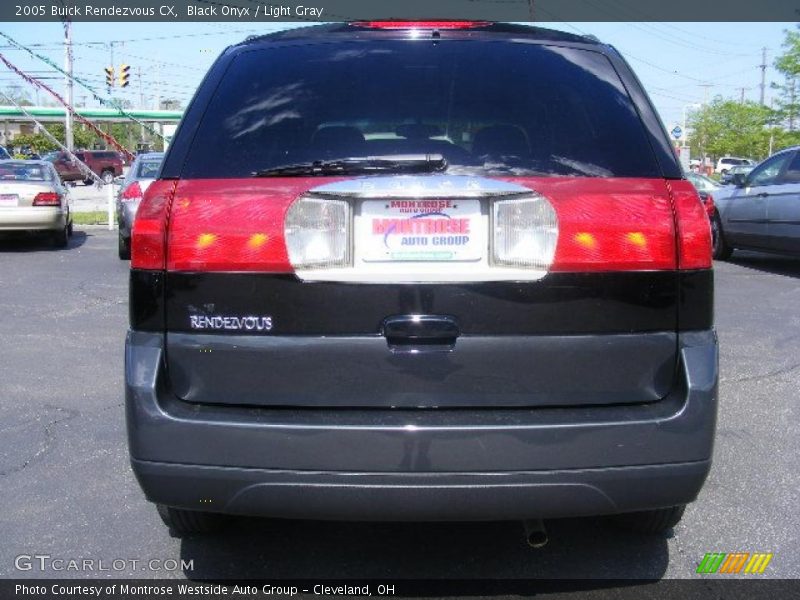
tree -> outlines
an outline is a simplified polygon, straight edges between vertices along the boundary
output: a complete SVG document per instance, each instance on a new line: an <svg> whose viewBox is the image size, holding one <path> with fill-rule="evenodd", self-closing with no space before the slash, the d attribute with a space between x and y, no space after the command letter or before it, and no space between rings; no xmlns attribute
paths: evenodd
<svg viewBox="0 0 800 600"><path fill-rule="evenodd" d="M770 136L784 133L775 125L775 112L755 102L749 101L742 103L729 99L724 99L718 96L710 103L689 115L688 124L695 130L690 142L692 153L697 155L717 157L729 155L758 158L765 158L770 152Z"/></svg>
<svg viewBox="0 0 800 600"><path fill-rule="evenodd" d="M32 106L33 103L29 94L18 85L12 85L7 87L1 92L3 103L15 103L21 106Z"/></svg>
<svg viewBox="0 0 800 600"><path fill-rule="evenodd" d="M16 147L28 146L40 153L58 149L60 148L43 133L16 135L13 140L13 145ZM97 139L97 136L91 131L83 127L76 127L73 132L74 140L74 144L76 148L91 148ZM49 123L44 126L51 134L63 144L65 141L65 128L63 124L57 123Z"/></svg>
<svg viewBox="0 0 800 600"><path fill-rule="evenodd" d="M779 94L776 100L778 114L785 127L791 131L797 129L800 124L797 119L800 114L800 95L798 88L800 84L800 35L798 31L785 30L785 36L782 46L785 51L774 60L775 69L784 76L784 84L772 83L772 88L778 90Z"/></svg>

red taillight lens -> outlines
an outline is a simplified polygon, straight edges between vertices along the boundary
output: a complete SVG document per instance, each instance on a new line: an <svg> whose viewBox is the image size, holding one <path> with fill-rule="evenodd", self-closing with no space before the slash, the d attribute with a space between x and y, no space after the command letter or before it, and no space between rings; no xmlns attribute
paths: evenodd
<svg viewBox="0 0 800 600"><path fill-rule="evenodd" d="M571 272L631 271L644 270L672 270L676 268L676 249L674 221L669 194L663 179L583 178L555 178L512 179L546 197L556 211L558 226L558 238L555 255L550 271Z"/></svg>
<svg viewBox="0 0 800 600"><path fill-rule="evenodd" d="M653 179L540 177L507 179L528 188L545 198L556 214L551 228L558 227L552 264L537 267L562 272L642 271L710 268L711 264L710 224L694 188L687 182ZM311 189L341 178L280 178L184 181L175 188L171 182L157 182L146 191L133 228L133 268L164 268L177 271L243 271L275 273L294 273L287 248L287 211L292 204ZM535 246L542 236L532 236L524 229L530 215L514 206L515 212L494 214L495 225L501 228L504 255L494 257L495 262L503 262L503 257L520 263L518 248ZM304 230L294 231L290 218L288 234L312 235ZM170 230L165 237L167 219Z"/></svg>
<svg viewBox="0 0 800 600"><path fill-rule="evenodd" d="M255 271L273 273L290 273L294 271L289 259L285 237L286 212L291 204L310 188L335 179L305 178L182 181L177 188L171 211L169 224L167 269L177 271Z"/></svg>
<svg viewBox="0 0 800 600"><path fill-rule="evenodd" d="M700 269L706 269L712 267L712 240L708 215L699 199L697 191L691 183L685 180L675 180L668 183L673 200L678 237L678 268L683 270Z"/></svg>
<svg viewBox="0 0 800 600"><path fill-rule="evenodd" d="M707 193L701 197L703 202L706 212L710 218L714 216L715 211L716 211L714 202L713 197L710 193Z"/></svg>
<svg viewBox="0 0 800 600"><path fill-rule="evenodd" d="M60 206L61 202L61 195L55 192L39 192L35 197L33 201L33 206Z"/></svg>
<svg viewBox="0 0 800 600"><path fill-rule="evenodd" d="M141 200L143 195L141 187L138 181L134 181L134 182L124 188L120 196L120 200L123 202L128 202L137 200Z"/></svg>
<svg viewBox="0 0 800 600"><path fill-rule="evenodd" d="M350 24L355 26L376 29L398 30L417 29L470 29L484 27L491 24L487 21L358 21Z"/></svg>
<svg viewBox="0 0 800 600"><path fill-rule="evenodd" d="M166 266L166 234L171 206L177 184L175 181L155 181L150 185L139 206L133 226L131 241L131 267L138 269L163 270Z"/></svg>

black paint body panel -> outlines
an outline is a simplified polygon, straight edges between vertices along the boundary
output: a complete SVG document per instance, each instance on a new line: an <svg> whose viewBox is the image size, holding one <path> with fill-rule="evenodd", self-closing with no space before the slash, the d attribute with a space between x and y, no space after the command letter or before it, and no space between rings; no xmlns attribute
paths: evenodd
<svg viewBox="0 0 800 600"><path fill-rule="evenodd" d="M266 313L274 316L275 334L378 334L383 320L392 314L450 314L458 316L461 334L524 334L641 332L709 329L713 324L713 272L709 270L681 272L550 274L542 282L428 285L376 285L325 283L303 283L295 277L260 274L204 273L163 273L155 271L132 270L130 280L130 321L132 329L144 331L190 331L189 315L203 313L205 304L214 304L214 312L235 315Z"/></svg>

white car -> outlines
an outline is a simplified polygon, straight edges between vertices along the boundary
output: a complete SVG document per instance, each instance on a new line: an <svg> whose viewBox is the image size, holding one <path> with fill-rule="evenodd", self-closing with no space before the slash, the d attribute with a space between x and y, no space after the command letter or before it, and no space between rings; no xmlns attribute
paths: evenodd
<svg viewBox="0 0 800 600"><path fill-rule="evenodd" d="M0 232L8 231L31 230L49 232L56 247L66 247L72 231L72 221L69 208L69 195L53 165L47 161L19 160L0 160Z"/></svg>
<svg viewBox="0 0 800 600"><path fill-rule="evenodd" d="M714 171L719 174L725 174L731 167L740 165L749 166L753 166L757 163L752 159L728 156L719 158Z"/></svg>

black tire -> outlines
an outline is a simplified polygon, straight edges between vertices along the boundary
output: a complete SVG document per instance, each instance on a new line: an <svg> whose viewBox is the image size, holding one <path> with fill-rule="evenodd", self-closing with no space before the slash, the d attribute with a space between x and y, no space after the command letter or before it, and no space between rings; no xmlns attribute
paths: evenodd
<svg viewBox="0 0 800 600"><path fill-rule="evenodd" d="M671 507L617 515L613 517L613 524L619 528L639 533L648 534L657 534L665 532L673 528L681 519L685 511L686 505L678 505Z"/></svg>
<svg viewBox="0 0 800 600"><path fill-rule="evenodd" d="M715 212L711 219L712 241L712 255L715 260L726 260L730 258L734 249L726 242L722 225L719 215Z"/></svg>
<svg viewBox="0 0 800 600"><path fill-rule="evenodd" d="M104 183L106 184L110 184L113 182L115 175L114 177L114 172L111 170L105 170L101 172L101 177Z"/></svg>
<svg viewBox="0 0 800 600"><path fill-rule="evenodd" d="M169 528L172 535L179 537L211 533L218 530L224 522L224 516L219 514L181 509L158 504L157 509L160 516L165 525Z"/></svg>
<svg viewBox="0 0 800 600"><path fill-rule="evenodd" d="M53 240L53 245L57 248L65 248L68 246L69 236L69 224L63 228L63 229L53 233L52 242Z"/></svg>
<svg viewBox="0 0 800 600"><path fill-rule="evenodd" d="M70 220L67 227L67 233L68 237L72 237L74 231L73 222L71 219Z"/></svg>
<svg viewBox="0 0 800 600"><path fill-rule="evenodd" d="M131 252L130 245L129 241L124 238L120 233L118 236L118 255L121 260L130 260L131 256Z"/></svg>
<svg viewBox="0 0 800 600"><path fill-rule="evenodd" d="M90 186L94 184L94 179L92 178L88 178L84 180L83 181L84 185L86 186Z"/></svg>

